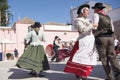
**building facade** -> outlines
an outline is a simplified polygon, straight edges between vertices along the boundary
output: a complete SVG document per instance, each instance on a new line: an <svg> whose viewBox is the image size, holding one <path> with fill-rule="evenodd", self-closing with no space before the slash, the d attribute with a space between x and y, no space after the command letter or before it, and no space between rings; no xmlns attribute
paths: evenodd
<svg viewBox="0 0 120 80"><path fill-rule="evenodd" d="M20 57L23 53L24 49L24 39L27 34L30 30L30 25L32 24L25 24L17 23L12 27L0 27L0 41L7 40L7 42L0 42L1 46L0 44L0 51L3 55L4 58L6 54L9 53L13 53L13 52L15 48L18 49L19 55ZM78 38L78 33L76 31L72 31L71 28L73 26L69 25L63 25L65 26L61 25L44 25L41 27L41 31L43 31L45 33L47 41L43 44L45 49L46 49L46 46L50 44L53 44L54 37L57 35L58 36L61 38L61 41L67 41L67 42L72 40L76 40L77 36Z"/></svg>

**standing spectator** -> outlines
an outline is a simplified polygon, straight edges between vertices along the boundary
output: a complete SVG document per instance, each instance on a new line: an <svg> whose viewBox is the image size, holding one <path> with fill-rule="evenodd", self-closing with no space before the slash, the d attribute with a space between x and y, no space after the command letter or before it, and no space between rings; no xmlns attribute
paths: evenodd
<svg viewBox="0 0 120 80"><path fill-rule="evenodd" d="M114 38L115 49L117 52L117 48L119 44L119 42L116 36L114 34L113 38Z"/></svg>
<svg viewBox="0 0 120 80"><path fill-rule="evenodd" d="M69 49L69 47L68 42L65 41L62 46L63 46L64 49Z"/></svg>
<svg viewBox="0 0 120 80"><path fill-rule="evenodd" d="M71 52L74 46L74 42L72 41L70 41L69 44L69 49Z"/></svg>
<svg viewBox="0 0 120 80"><path fill-rule="evenodd" d="M84 4L79 7L77 12L78 16L75 20L74 23L74 28L75 26L79 34L79 36L75 44L71 53L71 55L64 69L65 72L74 73L78 79L79 78L81 79L79 80L83 79L81 80L87 80L88 75L89 76L93 69L93 65L96 65L97 63L97 56L95 47L94 42L95 42L94 35L92 33L93 26L92 25L89 21L89 19L87 19L89 15L89 10L90 6L88 4Z"/></svg>
<svg viewBox="0 0 120 80"><path fill-rule="evenodd" d="M120 54L120 42L119 42L116 48L116 53L117 55Z"/></svg>
<svg viewBox="0 0 120 80"><path fill-rule="evenodd" d="M96 45L101 62L102 60L103 67L107 75L107 78L104 80L120 80L120 67L119 62L116 57L115 51L114 40L112 36L114 32L114 28L111 18L102 10L106 7L102 4L104 3L99 2L97 3L91 8L94 9L94 18L93 23L94 27L96 27L96 29L94 31L95 38L96 42ZM115 73L115 76L112 75L112 70L113 68L113 72ZM112 69L111 68L112 66ZM114 79L115 78L117 79Z"/></svg>
<svg viewBox="0 0 120 80"><path fill-rule="evenodd" d="M18 55L19 55L18 51L15 47L14 52L15 58L18 59Z"/></svg>
<svg viewBox="0 0 120 80"><path fill-rule="evenodd" d="M50 69L49 68L49 66L46 54L45 53L44 48L42 44L42 43L46 41L44 33L41 31L40 32L40 28L42 25L38 22L36 22L32 25L33 31L30 31L26 37L25 39L27 44L28 42L29 44L30 38L31 40L30 45L28 45L26 50L25 50L23 54L19 59L16 64L19 68L24 68L30 70L31 70L35 73L32 74L33 77L43 77L43 75L41 73L42 71Z"/></svg>

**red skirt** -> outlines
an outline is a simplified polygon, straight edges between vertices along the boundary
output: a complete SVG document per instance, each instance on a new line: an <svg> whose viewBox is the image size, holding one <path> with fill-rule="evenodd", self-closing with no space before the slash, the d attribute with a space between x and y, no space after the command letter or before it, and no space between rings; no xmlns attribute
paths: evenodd
<svg viewBox="0 0 120 80"><path fill-rule="evenodd" d="M58 49L59 61L63 60L68 57L70 57L70 52L71 54L70 50L66 49L60 49L59 51Z"/></svg>
<svg viewBox="0 0 120 80"><path fill-rule="evenodd" d="M70 57L70 55L71 51L67 49L62 49L58 50L58 55L59 61L63 60L68 57ZM53 53L53 46L54 45L50 44L48 45L47 45L46 49L46 53L50 56L52 57L56 55Z"/></svg>
<svg viewBox="0 0 120 80"><path fill-rule="evenodd" d="M78 40L75 44L71 53L71 56L66 65L64 69L64 72L73 73L79 76L81 76L88 77L92 71L93 70L93 66L89 65L85 65L73 62L72 63L72 59L74 55L79 48L78 44L79 44Z"/></svg>

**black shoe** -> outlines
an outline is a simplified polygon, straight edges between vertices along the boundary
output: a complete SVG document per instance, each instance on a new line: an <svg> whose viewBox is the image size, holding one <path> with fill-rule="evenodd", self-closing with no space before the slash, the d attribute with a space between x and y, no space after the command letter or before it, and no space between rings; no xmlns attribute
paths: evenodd
<svg viewBox="0 0 120 80"><path fill-rule="evenodd" d="M59 60L54 61L57 62L59 62Z"/></svg>
<svg viewBox="0 0 120 80"><path fill-rule="evenodd" d="M87 80L87 78L83 77L80 78L83 80Z"/></svg>
<svg viewBox="0 0 120 80"><path fill-rule="evenodd" d="M115 75L116 80L120 80L120 74L116 74L118 75Z"/></svg>
<svg viewBox="0 0 120 80"><path fill-rule="evenodd" d="M43 77L45 76L41 74L37 74L35 73L31 75L33 76L31 77Z"/></svg>
<svg viewBox="0 0 120 80"><path fill-rule="evenodd" d="M56 61L54 62L58 62L60 61Z"/></svg>
<svg viewBox="0 0 120 80"><path fill-rule="evenodd" d="M32 73L31 76L33 77L37 77L36 71L35 73Z"/></svg>
<svg viewBox="0 0 120 80"><path fill-rule="evenodd" d="M79 78L79 76L77 75L75 75L78 80Z"/></svg>
<svg viewBox="0 0 120 80"><path fill-rule="evenodd" d="M31 70L31 72L27 74L31 75L34 75L36 72L33 70Z"/></svg>
<svg viewBox="0 0 120 80"><path fill-rule="evenodd" d="M31 75L36 72L31 71L31 72L27 74Z"/></svg>
<svg viewBox="0 0 120 80"><path fill-rule="evenodd" d="M51 61L52 62L54 62L52 58Z"/></svg>
<svg viewBox="0 0 120 80"><path fill-rule="evenodd" d="M21 68L21 66L17 64L16 66L19 68Z"/></svg>
<svg viewBox="0 0 120 80"><path fill-rule="evenodd" d="M105 80L111 80L113 79L105 78Z"/></svg>
<svg viewBox="0 0 120 80"><path fill-rule="evenodd" d="M44 77L44 75L40 74L39 73L38 77Z"/></svg>
<svg viewBox="0 0 120 80"><path fill-rule="evenodd" d="M31 75L34 73L32 71L29 73L27 74Z"/></svg>

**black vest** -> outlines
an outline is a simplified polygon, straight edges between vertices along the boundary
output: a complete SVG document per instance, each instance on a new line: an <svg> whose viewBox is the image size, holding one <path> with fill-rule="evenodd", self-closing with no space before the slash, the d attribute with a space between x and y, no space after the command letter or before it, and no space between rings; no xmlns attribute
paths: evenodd
<svg viewBox="0 0 120 80"><path fill-rule="evenodd" d="M107 14L106 16L102 14L99 13L99 15L98 13L99 17L98 28L95 30L93 30L93 34L96 36L111 36L113 34L112 29L111 20L109 16Z"/></svg>
<svg viewBox="0 0 120 80"><path fill-rule="evenodd" d="M54 39L53 44L53 49L58 49L59 48L58 44L57 46Z"/></svg>

